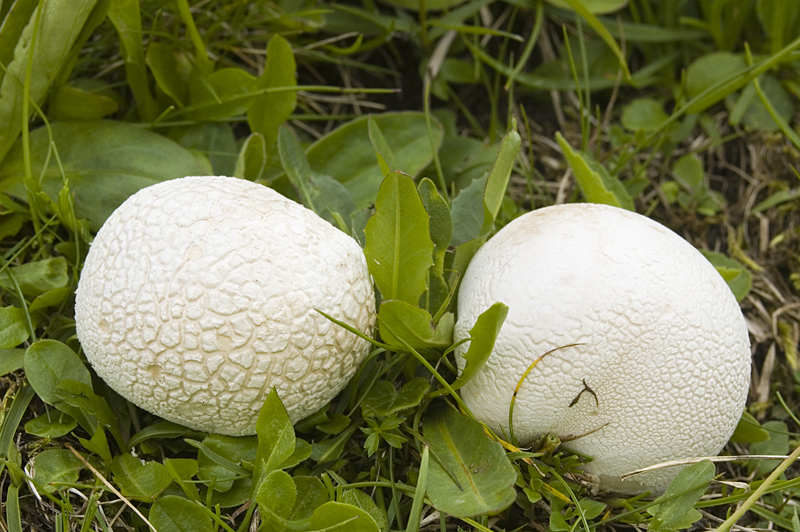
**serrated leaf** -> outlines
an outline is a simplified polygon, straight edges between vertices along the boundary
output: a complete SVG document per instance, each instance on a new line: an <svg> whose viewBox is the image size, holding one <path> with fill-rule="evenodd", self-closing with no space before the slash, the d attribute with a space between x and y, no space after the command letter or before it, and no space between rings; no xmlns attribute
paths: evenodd
<svg viewBox="0 0 800 532"><path fill-rule="evenodd" d="M433 452L428 471L428 495L434 507L443 512L456 517L468 517L501 511L513 503L516 497L515 484L517 474L507 457L501 445L486 436L480 423L476 422L446 406L436 406L423 419L423 434ZM458 484L452 479L450 472L457 478ZM446 469L440 462L444 462Z"/></svg>
<svg viewBox="0 0 800 532"><path fill-rule="evenodd" d="M469 330L470 342L466 351L461 357L464 362L458 361L458 365L460 369L458 379L450 386L455 390L461 388L479 372L491 354L497 337L508 313L508 306L498 302L479 315L474 326Z"/></svg>
<svg viewBox="0 0 800 532"><path fill-rule="evenodd" d="M427 273L432 264L432 254L434 245L430 238L428 217L413 181L410 177L399 172L393 172L387 175L380 188L376 202L376 211L365 227L366 243L364 250L369 270L384 300L397 299L416 305L421 295L426 289Z"/></svg>

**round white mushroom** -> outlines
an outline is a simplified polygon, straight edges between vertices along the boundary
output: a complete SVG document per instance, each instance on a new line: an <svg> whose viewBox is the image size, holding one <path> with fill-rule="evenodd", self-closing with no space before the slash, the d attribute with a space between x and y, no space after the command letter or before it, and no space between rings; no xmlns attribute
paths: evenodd
<svg viewBox="0 0 800 532"><path fill-rule="evenodd" d="M695 248L667 228L643 216L604 205L572 204L545 208L523 215L499 231L472 259L459 290L455 341L466 338L481 311L498 300L508 305L510 310L491 356L477 376L462 389L462 397L476 417L496 431L508 435L509 405L522 375L538 357L555 348L536 365L522 382L513 411L514 435L525 445L549 433L559 437L567 448L594 457L584 471L599 478L600 487L621 493L662 492L680 469L673 466L622 480L621 474L673 459L716 455L730 438L743 410L749 386L751 352L746 324L737 301L719 273Z"/></svg>
<svg viewBox="0 0 800 532"><path fill-rule="evenodd" d="M159 416L194 429L231 435L254 434L259 409L274 386L294 422L320 409L344 387L369 350L369 343L318 314L318 309L370 335L374 324L374 292L360 245L313 212L262 185L235 178L204 176L170 180L141 190L124 202L101 227L87 256L76 294L76 324L78 337L90 363L111 388L135 404Z"/></svg>

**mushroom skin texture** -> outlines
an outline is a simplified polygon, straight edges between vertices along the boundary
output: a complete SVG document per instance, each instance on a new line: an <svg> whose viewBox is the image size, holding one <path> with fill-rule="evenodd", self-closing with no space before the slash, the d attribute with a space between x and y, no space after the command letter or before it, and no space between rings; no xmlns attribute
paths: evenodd
<svg viewBox="0 0 800 532"><path fill-rule="evenodd" d="M163 418L197 430L236 436L254 434L259 409L274 386L294 423L321 408L345 386L369 350L369 343L320 315L316 308L371 336L375 319L375 298L364 255L356 241L304 207L259 184L229 177L201 176L171 180L142 189L124 202L105 222L91 246L79 282L76 299L76 324L78 336L90 364L108 385L131 402Z"/></svg>
<svg viewBox="0 0 800 532"><path fill-rule="evenodd" d="M571 344L546 355L523 380L513 411L514 434L523 446L549 433L560 437L565 448L594 457L583 470L599 479L599 488L622 493L663 492L681 468L668 467L621 480L622 474L669 460L717 454L730 438L742 414L749 386L751 355L748 331L738 303L720 274L694 247L669 229L646 217L622 209L596 204L567 204L540 209L515 219L488 241L473 257L458 293L458 317L453 341L463 340L481 312L498 300L510 307L492 354L479 373L461 389L463 399L475 416L499 434L508 435L509 404L521 376L537 358L551 350ZM460 370L465 365L462 356L456 356ZM468 346L463 344L457 353L462 355Z"/></svg>

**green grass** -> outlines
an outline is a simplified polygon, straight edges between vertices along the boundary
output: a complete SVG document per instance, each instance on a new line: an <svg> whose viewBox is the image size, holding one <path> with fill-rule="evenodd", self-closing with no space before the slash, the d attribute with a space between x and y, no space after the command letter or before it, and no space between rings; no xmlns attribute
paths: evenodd
<svg viewBox="0 0 800 532"><path fill-rule="evenodd" d="M90 1L66 8L51 0L25 8L0 6L0 32L0 290L0 530L149 530L148 520L161 532L177 530L456 530L543 530L731 528L800 530L798 466L800 379L800 221L798 107L800 91L800 6L779 0L632 0L609 13L590 13L599 2L568 1L579 13L541 1L455 0L218 2ZM707 254L739 298L751 335L754 368L746 414L724 455L790 455L786 461L746 459L687 467L661 500L595 491L579 466L584 459L559 448L557 437L522 450L445 406L463 406L457 390L489 354L505 314L501 305L488 309L474 330L466 376L458 379L451 335L456 282L478 245L523 212L557 203L592 201L628 207L662 222ZM365 245L366 256L394 262L388 272L371 271L378 289L398 301L380 309L380 338L350 384L328 408L293 426L274 394L264 403L256 437L233 438L194 432L134 407L101 383L86 362L74 329L74 291L93 235L114 207L142 186L178 176L204 174L230 175L262 182L303 203ZM495 466L475 475L460 469L470 451L492 456ZM385 228L407 223L393 246L382 246ZM460 500L465 484L474 485L475 499ZM425 249L424 261L407 260L416 249Z"/></svg>

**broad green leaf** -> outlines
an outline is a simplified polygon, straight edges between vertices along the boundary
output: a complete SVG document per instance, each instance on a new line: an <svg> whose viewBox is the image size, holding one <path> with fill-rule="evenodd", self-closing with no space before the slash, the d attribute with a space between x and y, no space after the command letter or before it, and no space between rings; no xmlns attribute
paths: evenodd
<svg viewBox="0 0 800 532"><path fill-rule="evenodd" d="M110 431L120 447L124 447L124 439L120 430L117 417L104 398L95 394L90 384L77 380L63 378L58 383L54 393L60 402L55 405L62 409L61 403L65 403L85 414L91 416ZM75 415L68 410L69 415Z"/></svg>
<svg viewBox="0 0 800 532"><path fill-rule="evenodd" d="M331 439L321 441L312 443L312 452L310 457L319 463L324 463L338 460L341 456L345 446L350 440L353 434L357 429L359 425L353 424L348 429Z"/></svg>
<svg viewBox="0 0 800 532"><path fill-rule="evenodd" d="M101 457L105 466L108 467L112 464L113 458L105 432L101 427L92 435L91 439L78 438L79 442L89 451Z"/></svg>
<svg viewBox="0 0 800 532"><path fill-rule="evenodd" d="M703 186L704 170L701 160L694 154L687 154L678 159L673 165L672 170L677 178L690 189L695 189Z"/></svg>
<svg viewBox="0 0 800 532"><path fill-rule="evenodd" d="M393 172L386 176L379 190L376 202L376 211L365 227L366 243L364 250L369 270L384 300L397 299L416 305L421 295L426 289L427 273L432 264L432 254L434 245L430 238L428 217L413 181L410 177L399 172Z"/></svg>
<svg viewBox="0 0 800 532"><path fill-rule="evenodd" d="M157 42L152 42L148 45L146 61L159 88L176 103L180 109L188 103L188 72L184 73L182 67L186 62L186 57L184 53L175 49L169 45Z"/></svg>
<svg viewBox="0 0 800 532"><path fill-rule="evenodd" d="M385 343L395 346L404 351L406 349L397 336L403 339L407 344L416 349L443 347L449 346L449 342L441 342L435 335L436 331L432 322L432 316L426 311L404 301L396 300L390 300L381 302L379 310L379 320L381 337Z"/></svg>
<svg viewBox="0 0 800 532"><path fill-rule="evenodd" d="M91 377L88 370L75 352L63 343L53 340L41 340L32 344L26 351L24 364L27 378L39 397L44 401L50 404L57 404L60 400L56 391L60 382L64 380L74 380L91 387Z"/></svg>
<svg viewBox="0 0 800 532"><path fill-rule="evenodd" d="M472 181L467 188L463 189L453 201L451 210L453 227L453 231L451 244L457 247L469 241L480 237L490 225L492 217L485 205L484 194L486 187L487 177L483 176Z"/></svg>
<svg viewBox="0 0 800 532"><path fill-rule="evenodd" d="M398 392L390 381L378 380L366 395L361 404L364 417L372 417L376 414L385 417L419 405L427 392L430 386L427 380L419 377L413 379L404 385Z"/></svg>
<svg viewBox="0 0 800 532"><path fill-rule="evenodd" d="M170 476L181 488L191 501L200 501L199 492L196 485L193 480L193 477L198 474L199 468L198 461L193 459L181 458L168 458L164 460L165 468Z"/></svg>
<svg viewBox="0 0 800 532"><path fill-rule="evenodd" d="M731 442L740 443L753 443L762 442L770 439L770 433L763 429L756 418L751 414L745 410L742 415L733 434L730 439Z"/></svg>
<svg viewBox="0 0 800 532"><path fill-rule="evenodd" d="M67 270L67 263L65 257L54 257L24 264L10 268L10 272L24 296L34 298L53 290L66 287L69 281ZM0 277L0 286L15 295L15 286L7 272L1 272Z"/></svg>
<svg viewBox="0 0 800 532"><path fill-rule="evenodd" d="M744 299L749 292L752 286L752 275L748 269L736 260L732 259L721 253L706 251L700 251L718 271L723 277L736 298L740 302Z"/></svg>
<svg viewBox="0 0 800 532"><path fill-rule="evenodd" d="M497 337L508 313L508 308L505 304L498 302L479 315L474 326L469 330L470 340L468 350L461 356L464 360L463 366L459 363L460 370L458 378L451 386L455 390L461 388L477 374L491 355Z"/></svg>
<svg viewBox="0 0 800 532"><path fill-rule="evenodd" d="M74 289L68 286L63 286L65 287L56 288L49 290L38 296L32 301L28 308L29 312L31 313L51 307L58 306L62 303L74 293Z"/></svg>
<svg viewBox="0 0 800 532"><path fill-rule="evenodd" d="M373 203L384 178L375 157L375 151L369 138L368 127L369 117L364 116L345 124L312 144L307 150L306 154L312 169L319 174L328 175L343 183L351 193L357 210L368 207ZM398 168L413 177L428 165L433 157L425 115L421 113L385 113L371 117L379 127L387 144L394 154ZM433 127L434 145L438 148L443 136L442 126L433 118Z"/></svg>
<svg viewBox="0 0 800 532"><path fill-rule="evenodd" d="M499 151L492 170L487 179L483 198L487 209L491 216L492 222L496 219L505 196L511 172L515 161L521 146L521 138L519 134L516 130L516 120L513 120L510 131L504 137L501 143Z"/></svg>
<svg viewBox="0 0 800 532"><path fill-rule="evenodd" d="M430 410L423 419L423 434L433 452L428 473L428 496L436 509L456 517L468 517L501 511L514 502L516 495L514 486L516 479L516 470L509 461L501 445L486 436L481 424L446 406L440 405ZM458 484L451 478L450 473L454 475Z"/></svg>
<svg viewBox="0 0 800 532"><path fill-rule="evenodd" d="M63 85L55 90L49 101L47 113L52 120L97 120L115 113L119 107L117 100L101 93L70 85Z"/></svg>
<svg viewBox="0 0 800 532"><path fill-rule="evenodd" d="M310 518L314 511L323 504L329 501L329 496L327 490L319 478L308 476L296 476L292 478L296 487L296 498L293 510L289 516L290 520L296 521Z"/></svg>
<svg viewBox="0 0 800 532"><path fill-rule="evenodd" d="M588 202L605 204L630 210L634 210L633 201L619 180L609 175L602 166L589 160L582 152L573 149L561 134L557 131L556 138L583 194Z"/></svg>
<svg viewBox="0 0 800 532"><path fill-rule="evenodd" d="M9 349L17 346L28 339L29 335L28 327L26 322L25 313L21 308L10 306L8 307L0 307L0 349Z"/></svg>
<svg viewBox="0 0 800 532"><path fill-rule="evenodd" d="M129 196L142 188L165 180L194 175L208 175L211 169L188 151L163 136L129 124L111 121L95 122L68 122L52 124L53 141L58 148L61 166L57 165L50 153L50 139L44 127L33 131L30 136L30 143L33 175L42 176L42 185L48 196L55 200L63 184L60 168L71 185L76 217L90 219L92 230L98 230L107 217ZM0 167L0 190L23 198L27 196L23 182L24 172L22 143L18 142ZM41 165L50 160L46 169Z"/></svg>
<svg viewBox="0 0 800 532"><path fill-rule="evenodd" d="M343 414L335 413L330 416L330 421L316 425L316 429L321 431L326 434L336 435L340 433L350 425L351 421L350 417Z"/></svg>
<svg viewBox="0 0 800 532"><path fill-rule="evenodd" d="M64 449L48 449L37 455L32 459L35 473L33 478L43 486L46 491L51 493L69 488L69 484L77 483L83 464L70 450Z"/></svg>
<svg viewBox="0 0 800 532"><path fill-rule="evenodd" d="M270 512L283 519L287 519L290 515L294 507L297 496L297 488L291 476L286 472L279 470L274 470L266 476L264 480L259 486L258 490L255 496L255 501L263 508L267 508Z"/></svg>
<svg viewBox="0 0 800 532"><path fill-rule="evenodd" d="M751 83L745 87L737 98L731 95L726 98L725 102L731 111L729 120L732 125L736 125L740 122L750 128L773 132L778 130L779 126L765 105L757 95L755 85ZM794 112L794 104L789 94L778 79L770 74L764 74L758 78L758 82L766 98L778 117L786 123L790 122Z"/></svg>
<svg viewBox="0 0 800 532"><path fill-rule="evenodd" d="M291 468L310 457L312 450L311 444L305 440L296 437L294 452L281 464L281 468Z"/></svg>
<svg viewBox="0 0 800 532"><path fill-rule="evenodd" d="M686 92L689 98L693 98L725 79L743 72L748 67L742 57L729 52L714 52L702 56L688 67L686 73Z"/></svg>
<svg viewBox="0 0 800 532"><path fill-rule="evenodd" d="M229 176L234 172L237 156L239 149L231 126L224 123L204 123L191 126L171 128L169 132L169 138L175 141L183 147L201 154L208 159L212 168L212 173L216 175Z"/></svg>
<svg viewBox="0 0 800 532"><path fill-rule="evenodd" d="M582 3L589 12L597 14L602 14L616 12L623 8L628 2L628 0L581 0ZM563 0L545 0L549 3L556 6L570 9L570 3Z"/></svg>
<svg viewBox="0 0 800 532"><path fill-rule="evenodd" d="M267 154L265 141L263 135L256 133L252 133L244 142L239 152L234 170L233 176L241 179L245 179L251 181L258 181L263 177L267 162Z"/></svg>
<svg viewBox="0 0 800 532"><path fill-rule="evenodd" d="M120 51L125 62L125 68L127 83L138 105L139 115L143 121L151 121L155 119L158 111L156 102L150 91L142 39L144 34L142 30L140 9L138 0L115 0L110 2L108 17L119 35Z"/></svg>
<svg viewBox="0 0 800 532"><path fill-rule="evenodd" d="M14 58L15 47L22 34L23 31L29 23L38 6L38 2L15 2L11 3L0 27L0 64L8 66ZM0 69L0 82L6 75L5 69ZM4 8L9 5L4 3Z"/></svg>
<svg viewBox="0 0 800 532"><path fill-rule="evenodd" d="M247 118L251 131L262 134L267 147L272 146L278 139L278 129L291 115L295 108L297 98L295 90L287 90L278 92L265 93L257 97L248 110ZM263 74L256 81L255 89L271 89L296 87L296 65L290 43L280 35L274 35L267 44L267 58Z"/></svg>
<svg viewBox="0 0 800 532"><path fill-rule="evenodd" d="M326 532L380 532L377 524L371 515L366 511L358 507L347 504L331 501L320 506L312 515L310 519L311 530L323 530Z"/></svg>
<svg viewBox="0 0 800 532"><path fill-rule="evenodd" d="M77 426L77 422L73 418L62 412L58 411L48 410L48 411L30 420L25 423L25 431L38 437L55 439L63 436L69 433Z"/></svg>
<svg viewBox="0 0 800 532"><path fill-rule="evenodd" d="M29 94L32 101L40 105L44 99L51 84L68 62L73 52L73 46L79 43L84 26L89 20L97 0L77 0L69 2L57 1L39 2L39 10L32 10L28 23L20 35L11 61L6 63L5 74L0 85L0 124L4 125L0 130L0 162L4 159L16 141L22 129L22 123L29 118L23 115L23 92L28 64L32 55L33 68L29 86ZM32 114L36 109L32 104L27 111Z"/></svg>
<svg viewBox="0 0 800 532"><path fill-rule="evenodd" d="M257 85L257 80L243 69L231 67L218 70L210 74L204 79L200 79L199 74L195 71L190 79L189 86L188 104L181 116L189 119L201 121L217 121L244 114L254 101L253 93Z"/></svg>
<svg viewBox="0 0 800 532"><path fill-rule="evenodd" d="M172 480L165 468L161 463L153 461L144 462L128 453L124 453L115 458L112 465L112 470L116 484L121 488L121 493L128 497L149 502L153 502L158 495L168 487Z"/></svg>
<svg viewBox="0 0 800 532"><path fill-rule="evenodd" d="M22 369L24 362L25 349L20 348L18 349L0 349L0 377L7 375L9 373Z"/></svg>
<svg viewBox="0 0 800 532"><path fill-rule="evenodd" d="M262 472L267 474L282 467L284 463L295 451L296 443L294 428L286 410L278 395L277 391L273 388L261 409L256 424L256 430L258 438L258 444L256 458L256 473L253 478L259 478Z"/></svg>
<svg viewBox="0 0 800 532"><path fill-rule="evenodd" d="M647 132L657 131L669 117L665 111L661 103L651 98L643 97L634 99L623 108L621 119L622 124L627 130L634 131L641 130Z"/></svg>
<svg viewBox="0 0 800 532"><path fill-rule="evenodd" d="M671 483L664 494L655 500L656 505L646 508L653 517L649 527L650 531L666 530L688 528L703 516L694 507L708 488L709 484L715 473L715 468L712 462L705 460L682 469Z"/></svg>
<svg viewBox="0 0 800 532"><path fill-rule="evenodd" d="M210 516L196 503L179 496L167 495L157 500L150 509L149 516L149 521L158 532L212 532L216 530Z"/></svg>
<svg viewBox="0 0 800 532"><path fill-rule="evenodd" d="M451 242L453 231L453 222L447 201L440 195L433 182L427 178L423 178L418 185L420 198L429 217L429 230L431 239L434 244L434 267L443 272L445 253Z"/></svg>
<svg viewBox="0 0 800 532"><path fill-rule="evenodd" d="M231 489L238 478L251 476L251 472L242 467L241 462L254 462L256 454L256 440L253 436L243 437L235 437L215 434L211 434L199 442L186 439L187 443L199 449L198 456L198 477L210 486L212 482L216 491L225 492Z"/></svg>
<svg viewBox="0 0 800 532"><path fill-rule="evenodd" d="M388 520L385 512L380 509L369 495L358 489L345 489L342 493L339 501L359 508L365 511L374 519L380 530L388 530Z"/></svg>

